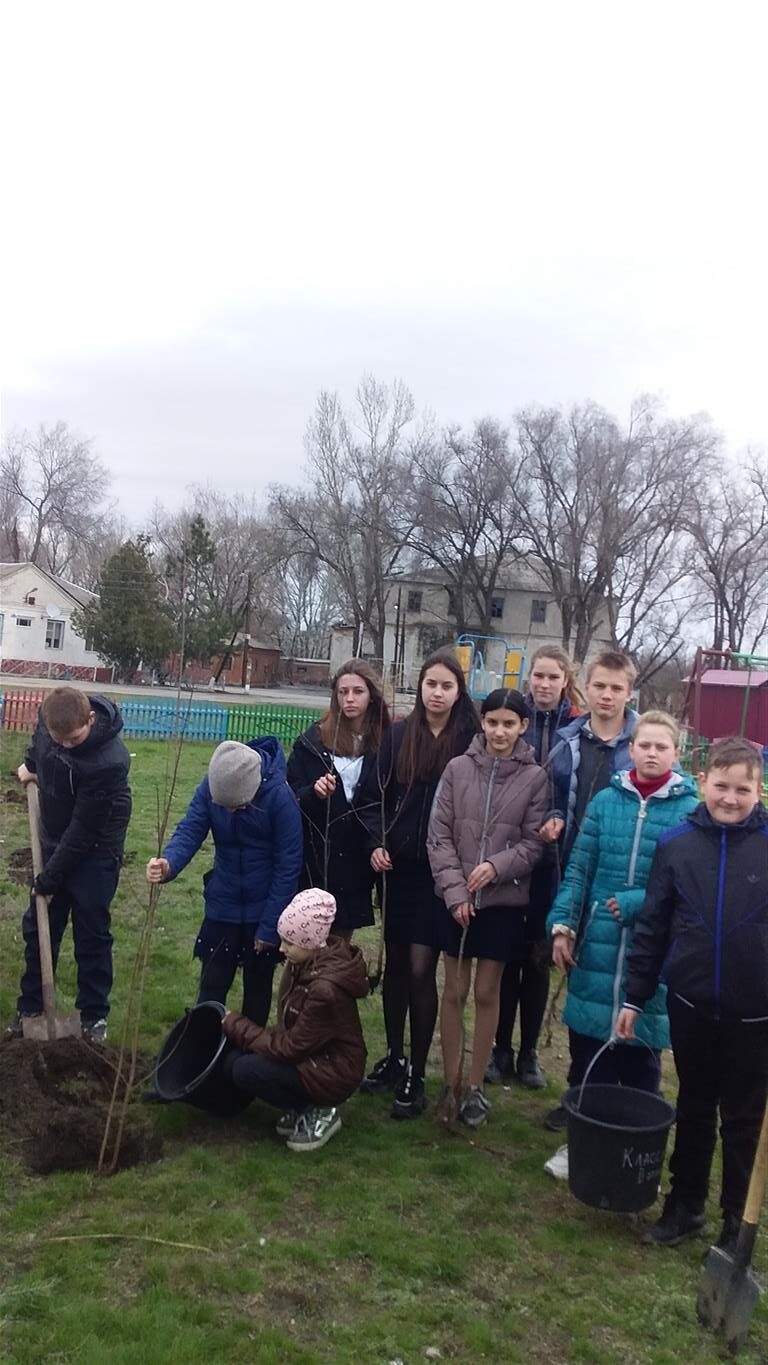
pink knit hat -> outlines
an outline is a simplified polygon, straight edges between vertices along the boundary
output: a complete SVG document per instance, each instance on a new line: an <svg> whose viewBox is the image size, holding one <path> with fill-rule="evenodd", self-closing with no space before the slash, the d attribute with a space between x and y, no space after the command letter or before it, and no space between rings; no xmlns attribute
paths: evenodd
<svg viewBox="0 0 768 1365"><path fill-rule="evenodd" d="M318 888L311 888L298 893L280 915L277 926L278 933L282 939L298 947L314 950L324 947L336 914L336 902L332 895Z"/></svg>

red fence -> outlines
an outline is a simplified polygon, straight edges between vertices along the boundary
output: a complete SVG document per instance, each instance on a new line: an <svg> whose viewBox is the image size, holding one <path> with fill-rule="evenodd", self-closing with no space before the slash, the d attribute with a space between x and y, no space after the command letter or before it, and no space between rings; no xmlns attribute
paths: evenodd
<svg viewBox="0 0 768 1365"><path fill-rule="evenodd" d="M32 691L26 690L12 693L5 693L0 700L0 723L4 729L15 731L32 731L36 722L39 708L46 695L44 690Z"/></svg>

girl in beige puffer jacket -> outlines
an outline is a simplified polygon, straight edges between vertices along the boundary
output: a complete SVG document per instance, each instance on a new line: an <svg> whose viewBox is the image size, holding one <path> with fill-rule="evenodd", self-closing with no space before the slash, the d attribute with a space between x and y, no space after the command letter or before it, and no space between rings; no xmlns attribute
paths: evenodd
<svg viewBox="0 0 768 1365"><path fill-rule="evenodd" d="M525 918L530 874L545 850L539 834L548 806L548 780L523 737L529 723L524 698L517 690L497 689L484 700L481 709L483 734L475 738L466 753L448 763L433 803L428 840L429 858L437 893L447 904L442 930L445 979L440 1020L445 1080L442 1109L450 1113L454 1098L461 1103L458 1116L471 1128L481 1125L491 1107L481 1087L497 1024L500 982L505 963L524 951ZM474 1040L467 1097L456 1096L463 1043L463 1011L469 991L473 957L477 962L474 991L475 1013Z"/></svg>

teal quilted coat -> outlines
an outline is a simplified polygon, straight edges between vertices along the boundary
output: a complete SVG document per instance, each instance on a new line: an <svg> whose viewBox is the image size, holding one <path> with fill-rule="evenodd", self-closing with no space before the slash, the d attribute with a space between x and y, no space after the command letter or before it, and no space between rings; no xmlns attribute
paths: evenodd
<svg viewBox="0 0 768 1365"><path fill-rule="evenodd" d="M555 924L567 924L577 932L577 965L570 970L564 1021L575 1032L608 1041L623 1001L625 965L633 934L633 926L642 905L657 841L662 833L682 822L698 803L695 784L690 776L674 772L664 787L643 802L627 771L614 774L609 785L591 801L569 858L564 878L547 920L548 934ZM657 1049L669 1047L669 1031L666 1010L666 987L661 985L635 1026L638 1039ZM615 896L621 911L618 921L607 908L606 901Z"/></svg>

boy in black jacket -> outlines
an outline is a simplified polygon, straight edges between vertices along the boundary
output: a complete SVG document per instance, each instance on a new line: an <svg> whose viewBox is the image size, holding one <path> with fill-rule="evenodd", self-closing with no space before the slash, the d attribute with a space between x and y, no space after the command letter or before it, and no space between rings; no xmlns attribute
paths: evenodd
<svg viewBox="0 0 768 1365"><path fill-rule="evenodd" d="M722 1207L723 1225L718 1245L731 1252L735 1246L768 1090L768 814L759 802L762 765L757 747L742 739L724 739L713 745L702 782L703 803L659 841L628 961L625 1005L617 1018L617 1036L631 1040L637 1015L654 992L664 967L673 1053L679 1079L676 1139L670 1166L672 1186L660 1218L646 1238L657 1245L673 1245L702 1231L719 1106L723 1148Z"/></svg>
<svg viewBox="0 0 768 1365"><path fill-rule="evenodd" d="M32 740L17 775L22 784L34 780L39 786L43 867L33 889L48 898L53 959L55 967L64 930L71 911L78 984L77 1000L83 1036L98 1043L106 1039L112 972L112 937L110 931L110 905L116 890L132 803L128 779L130 756L119 735L123 723L118 708L107 699L62 686L47 693ZM22 918L26 969L22 979L16 1017L7 1031L7 1036L21 1036L23 1016L42 1013L42 994L36 916L31 907Z"/></svg>

